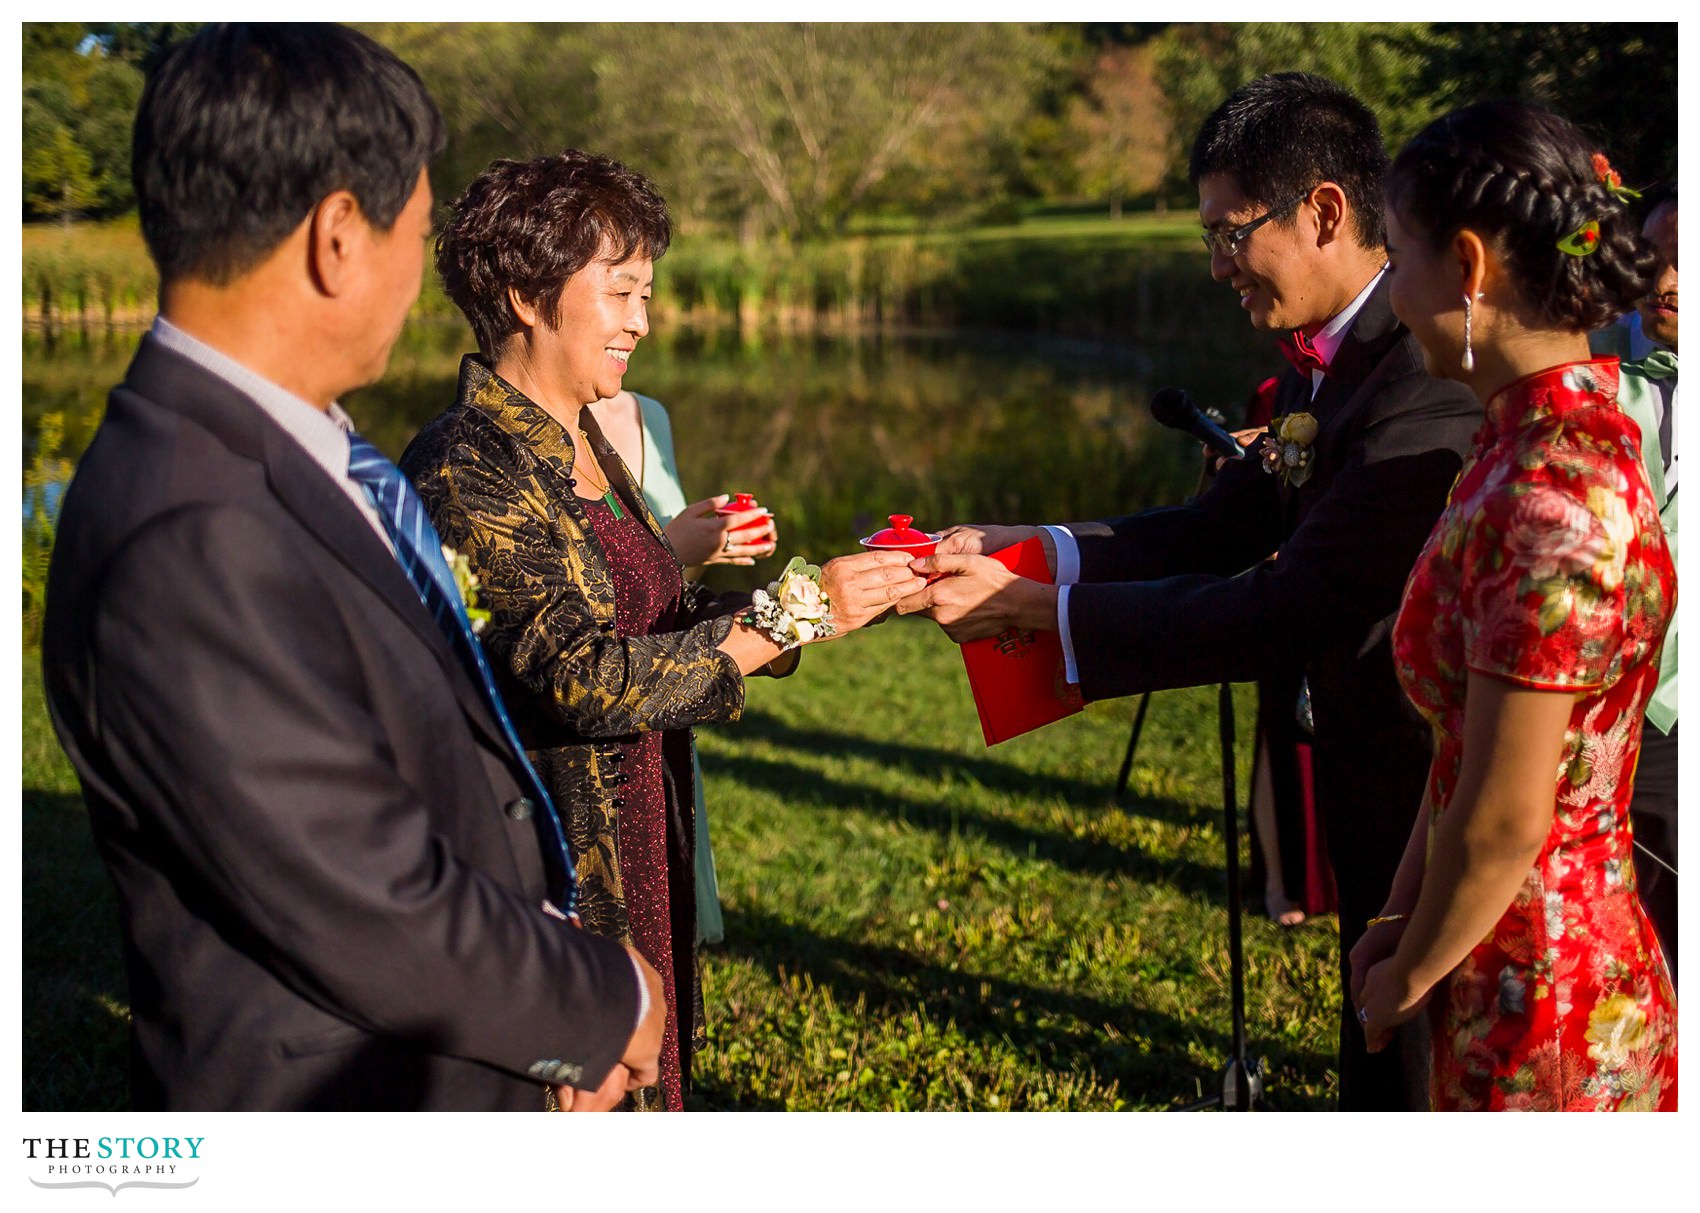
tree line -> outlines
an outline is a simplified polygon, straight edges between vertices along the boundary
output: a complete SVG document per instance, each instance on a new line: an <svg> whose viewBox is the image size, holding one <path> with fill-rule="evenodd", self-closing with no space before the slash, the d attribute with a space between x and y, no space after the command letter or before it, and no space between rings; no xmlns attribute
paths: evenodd
<svg viewBox="0 0 1700 1213"><path fill-rule="evenodd" d="M851 231L1009 222L1032 210L1189 207L1185 152L1203 116L1240 83L1269 70L1309 70L1334 78L1360 94L1381 117L1391 150L1447 108L1491 97L1519 97L1550 106L1592 132L1631 184L1674 178L1676 162L1676 27L1674 23L1413 23L1172 23L372 24L361 27L413 64L444 110L450 144L432 171L438 197L451 197L494 156L527 157L577 145L615 156L656 178L683 229L806 242ZM193 23L25 23L23 26L23 220L120 217L135 206L129 182L129 127L147 70Z"/></svg>

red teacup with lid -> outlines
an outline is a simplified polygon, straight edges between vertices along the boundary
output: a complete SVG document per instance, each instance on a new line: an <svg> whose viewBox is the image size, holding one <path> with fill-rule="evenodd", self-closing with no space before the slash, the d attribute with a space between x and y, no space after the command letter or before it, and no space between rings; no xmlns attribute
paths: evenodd
<svg viewBox="0 0 1700 1213"><path fill-rule="evenodd" d="M913 528L913 517L909 515L895 514L888 517L890 527L860 540L861 545L872 550L897 550L906 552L916 558L931 555L942 538L940 534L924 532Z"/></svg>
<svg viewBox="0 0 1700 1213"><path fill-rule="evenodd" d="M716 509L716 514L724 516L747 511L757 507L754 495L746 492L733 493L731 499L724 505Z"/></svg>
<svg viewBox="0 0 1700 1213"><path fill-rule="evenodd" d="M716 515L723 517L746 512L759 507L753 494L745 492L733 493L730 501L715 510ZM762 520L730 532L734 535L750 531L765 529L768 524ZM771 511L766 512L771 518Z"/></svg>

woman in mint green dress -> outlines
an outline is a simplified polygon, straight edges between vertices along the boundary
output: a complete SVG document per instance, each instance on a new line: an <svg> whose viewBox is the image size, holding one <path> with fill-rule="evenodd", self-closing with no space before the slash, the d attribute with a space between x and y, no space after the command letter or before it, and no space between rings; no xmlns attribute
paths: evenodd
<svg viewBox="0 0 1700 1213"><path fill-rule="evenodd" d="M687 569L721 563L747 565L774 552L777 536L773 520L758 507L745 513L722 516L714 513L730 499L724 494L689 503L679 479L669 415L660 401L624 390L617 395L589 406L605 436L627 465L681 562ZM700 765L695 777L697 943L717 943L725 937L716 874L709 839ZM697 765L693 741L692 762Z"/></svg>

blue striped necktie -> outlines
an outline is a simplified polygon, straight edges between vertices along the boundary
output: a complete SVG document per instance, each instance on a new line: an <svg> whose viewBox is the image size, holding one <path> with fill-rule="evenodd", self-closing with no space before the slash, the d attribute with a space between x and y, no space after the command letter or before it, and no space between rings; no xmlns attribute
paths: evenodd
<svg viewBox="0 0 1700 1213"><path fill-rule="evenodd" d="M578 891L576 873L557 812L547 791L528 760L467 615L462 597L444 555L439 537L413 487L399 469L365 439L351 431L349 474L371 501L395 547L396 558L423 603L458 654L469 666L524 773L537 808L533 815L545 850L558 850L566 886L557 900L569 917L575 913Z"/></svg>

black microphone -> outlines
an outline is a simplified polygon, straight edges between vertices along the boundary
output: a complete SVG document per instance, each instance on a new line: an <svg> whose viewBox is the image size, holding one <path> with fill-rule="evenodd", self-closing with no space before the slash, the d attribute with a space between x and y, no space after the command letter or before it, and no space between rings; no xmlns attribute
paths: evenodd
<svg viewBox="0 0 1700 1213"><path fill-rule="evenodd" d="M1245 457L1246 449L1232 435L1201 412L1184 389L1166 387L1159 390L1150 400L1150 412L1154 419L1163 426L1184 431L1226 458L1238 459Z"/></svg>

